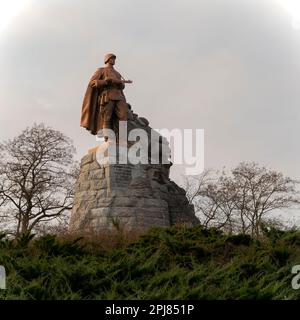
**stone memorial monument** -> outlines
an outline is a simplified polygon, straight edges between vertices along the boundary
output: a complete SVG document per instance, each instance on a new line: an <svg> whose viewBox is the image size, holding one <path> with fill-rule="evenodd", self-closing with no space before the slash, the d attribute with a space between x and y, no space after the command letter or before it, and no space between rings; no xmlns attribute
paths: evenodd
<svg viewBox="0 0 300 320"><path fill-rule="evenodd" d="M186 223L190 225L199 224L199 220L195 215L193 205L190 205L186 197L185 191L169 178L170 169L172 165L170 161L170 151L168 141L149 126L148 120L135 114L126 100L123 90L126 84L131 84L132 80L125 80L114 68L116 58L115 54L107 54L104 59L105 67L98 69L90 80L83 102L81 120L81 126L89 130L92 135L96 135L102 142L97 146L89 151L87 155L82 158L79 177L76 186L75 197L69 227L71 232L78 232L99 231L112 229L117 224L128 230L145 229L153 225L167 227L177 223ZM134 132L141 132L138 139L131 141L127 136ZM145 139L140 139L142 134Z"/></svg>

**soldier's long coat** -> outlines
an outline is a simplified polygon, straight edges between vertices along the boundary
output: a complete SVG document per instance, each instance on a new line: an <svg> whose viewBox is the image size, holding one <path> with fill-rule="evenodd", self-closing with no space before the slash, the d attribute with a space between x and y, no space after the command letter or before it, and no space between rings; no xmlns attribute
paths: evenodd
<svg viewBox="0 0 300 320"><path fill-rule="evenodd" d="M104 91L104 89L107 94L105 98L113 100L122 100L126 101L125 97L122 90L125 86L122 84L119 89L112 88L110 89L105 88L105 78L114 78L117 80L122 80L122 76L114 69L111 70L106 68L99 68L94 74L90 80L83 102L81 118L81 126L86 128L88 130L95 136L103 126L103 117L101 116L100 103L100 99L99 99ZM91 82L95 80L100 81L100 87L96 88L91 87ZM101 103L105 103L105 99Z"/></svg>
<svg viewBox="0 0 300 320"><path fill-rule="evenodd" d="M103 73L103 68L99 68L94 74L90 80L85 94L82 107L81 120L80 125L85 128L91 132L91 134L96 135L99 130L103 128L103 122L98 105L98 99L101 94L101 89L91 87L91 82L95 80L99 80Z"/></svg>

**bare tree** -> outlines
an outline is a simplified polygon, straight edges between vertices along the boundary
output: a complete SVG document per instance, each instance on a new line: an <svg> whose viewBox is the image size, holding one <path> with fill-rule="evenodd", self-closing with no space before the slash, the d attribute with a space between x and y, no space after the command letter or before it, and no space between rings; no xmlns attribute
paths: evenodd
<svg viewBox="0 0 300 320"><path fill-rule="evenodd" d="M224 230L229 233L236 232L249 233L253 235L258 236L260 232L260 226L265 221L268 214L276 210L290 208L295 205L299 204L299 193L296 188L298 181L285 177L281 173L261 167L255 163L241 163L229 174L224 171L215 178L211 178L211 173L205 172L198 177L188 178L186 184L187 192L189 196L189 200L195 205L196 210L203 225L207 227L213 226Z"/></svg>
<svg viewBox="0 0 300 320"><path fill-rule="evenodd" d="M190 203L194 204L195 210L201 222L204 227L215 227L219 229L225 229L229 233L233 232L234 225L233 216L234 205L232 199L234 195L234 191L228 182L224 172L214 172L211 170L207 170L198 176L191 176L185 179L185 188L187 192L187 196Z"/></svg>
<svg viewBox="0 0 300 320"><path fill-rule="evenodd" d="M30 232L41 224L51 221L61 216L72 208L74 185L76 177L76 166L73 159L75 150L70 139L60 132L45 126L44 124L35 124L32 128L28 128L15 138L0 144L1 157L0 164L0 202L2 202L1 210L0 214L6 223L6 227L9 228L16 237L26 232Z"/></svg>
<svg viewBox="0 0 300 320"><path fill-rule="evenodd" d="M288 177L284 177L283 174L272 170L268 170L264 167L260 167L255 163L242 163L232 171L233 178L232 179L233 184L238 192L235 199L235 204L236 208L243 216L250 226L251 234L258 236L260 232L260 227L265 216L269 213L276 210L290 208L299 203L299 193L296 188L297 183L299 182Z"/></svg>

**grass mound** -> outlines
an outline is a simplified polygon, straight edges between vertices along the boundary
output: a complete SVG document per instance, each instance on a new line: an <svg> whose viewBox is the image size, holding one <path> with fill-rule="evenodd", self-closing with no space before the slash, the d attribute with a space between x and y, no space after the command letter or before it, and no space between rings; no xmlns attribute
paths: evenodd
<svg viewBox="0 0 300 320"><path fill-rule="evenodd" d="M300 232L293 231L264 230L264 236L259 240L243 235L228 236L215 229L205 229L199 226L189 228L185 226L174 226L166 229L154 228L131 240L122 233L106 234L102 241L95 238L64 238L48 235L35 239L27 235L16 241L10 241L0 236L0 265L5 266L7 273L7 290L0 290L0 299L169 299L300 299L300 291L292 289L291 282L293 275L290 271L294 265L300 264Z"/></svg>

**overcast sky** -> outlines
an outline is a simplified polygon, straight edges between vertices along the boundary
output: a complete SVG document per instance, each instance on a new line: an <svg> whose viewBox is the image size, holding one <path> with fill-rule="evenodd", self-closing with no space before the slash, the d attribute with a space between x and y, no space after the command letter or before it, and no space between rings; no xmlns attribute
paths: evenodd
<svg viewBox="0 0 300 320"><path fill-rule="evenodd" d="M242 161L255 161L296 178L300 178L300 110L299 106L300 96L300 31L293 28L290 14L275 0L112 0L108 1L96 0L23 0L27 3L0 33L0 105L1 111L0 126L1 140L13 137L35 122L43 122L65 133L73 139L80 159L95 142L95 138L79 126L82 100L89 78L102 63L104 54L113 51L117 56L116 67L124 77L134 80L134 84L126 88L125 95L136 113L149 119L151 126L155 128L205 128L205 167L220 168L224 166L231 167ZM183 168L175 168L173 175L177 180Z"/></svg>

